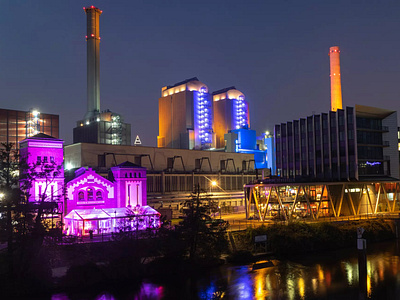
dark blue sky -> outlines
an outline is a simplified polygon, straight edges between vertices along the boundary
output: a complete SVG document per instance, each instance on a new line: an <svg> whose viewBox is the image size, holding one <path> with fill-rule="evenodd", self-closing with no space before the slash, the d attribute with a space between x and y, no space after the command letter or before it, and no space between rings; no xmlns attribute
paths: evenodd
<svg viewBox="0 0 400 300"><path fill-rule="evenodd" d="M329 46L339 45L341 49L341 65L343 105L362 104L396 110L400 109L400 1L240 1L236 0L190 1L159 0L131 1L1 1L0 15L0 108L27 110L34 107L43 112L59 114L61 123L60 134L67 144L72 142L72 129L86 111L86 19L82 6L94 5L103 10L100 27L101 37L100 51L101 63L101 108L123 114L125 121L132 124L132 140L138 134L145 145L155 146L158 132L158 100L162 86L169 85L196 76L213 91L233 85L245 94L250 106L251 127L259 132L273 129L274 124L330 110Z"/></svg>

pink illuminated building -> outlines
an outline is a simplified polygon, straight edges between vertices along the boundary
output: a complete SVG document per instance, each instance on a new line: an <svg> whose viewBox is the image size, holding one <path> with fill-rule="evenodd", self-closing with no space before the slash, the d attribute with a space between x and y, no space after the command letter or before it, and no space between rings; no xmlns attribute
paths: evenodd
<svg viewBox="0 0 400 300"><path fill-rule="evenodd" d="M30 172L41 173L42 175L35 178L28 194L28 202L38 202L44 199L44 201L60 201L63 195L64 181L63 156L63 141L42 133L39 133L20 142L20 157L25 160L28 165ZM44 172L45 169L53 170L53 172Z"/></svg>
<svg viewBox="0 0 400 300"><path fill-rule="evenodd" d="M60 173L50 181L42 178L34 178L29 201L40 201L40 195L46 194L45 201L64 201L64 230L66 234L75 235L82 235L107 233L121 231L143 230L149 228L156 228L160 226L160 214L155 210L147 205L146 174L146 169L129 162L125 162L112 168L108 179L99 175L90 168L80 168L75 173L75 178L65 184L65 199L64 193L63 148L63 141L43 134L39 134L20 142L21 156L27 158L28 164L40 168L52 165L61 166Z"/></svg>
<svg viewBox="0 0 400 300"><path fill-rule="evenodd" d="M146 169L138 166L130 162L125 162L117 166L111 168L110 180L104 178L97 174L91 169L80 168L75 172L76 177L67 183L67 197L66 202L67 214L65 217L65 229L67 234L82 235L87 235L91 231L95 234L129 230L142 230L148 228L156 228L160 226L159 213L147 205L146 178Z"/></svg>

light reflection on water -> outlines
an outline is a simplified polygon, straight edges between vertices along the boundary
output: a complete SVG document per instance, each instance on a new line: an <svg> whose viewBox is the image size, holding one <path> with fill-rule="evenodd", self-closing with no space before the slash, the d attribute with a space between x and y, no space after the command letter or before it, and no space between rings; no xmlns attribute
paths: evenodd
<svg viewBox="0 0 400 300"><path fill-rule="evenodd" d="M147 299L150 300L160 300L164 298L164 286L151 283L147 282L143 282L141 286L139 291L130 298L128 299L137 300ZM93 298L93 300L117 300L117 298L113 295L109 293L102 293ZM71 299L65 294L56 294L51 297L51 300L67 300ZM89 299L91 298L83 297L85 299Z"/></svg>
<svg viewBox="0 0 400 300"><path fill-rule="evenodd" d="M226 294L229 299L307 299L331 297L337 295L341 297L359 297L359 284L358 258L356 249L351 249L303 258L295 261L274 261L275 266L251 272L250 266L244 267L233 267L227 270L230 274ZM369 246L367 260L367 274L364 278L366 287L365 295L369 298L392 298L397 296L400 300L400 262L397 241ZM216 281L224 280L219 277ZM212 298L200 298L204 299L214 299Z"/></svg>
<svg viewBox="0 0 400 300"><path fill-rule="evenodd" d="M274 260L274 267L266 268L251 272L251 265L232 267L224 266L207 275L197 278L184 280L179 284L180 288L176 291L176 283L153 284L145 281L139 291L134 294L131 299L180 299L226 299L305 299L324 298L328 297L332 299L353 298L357 299L359 295L359 278L357 250L351 249L311 256L296 260L280 261ZM367 273L365 279L366 290L364 295L369 298L386 299L400 298L400 269L399 248L396 241L368 247ZM109 294L101 294L94 300L112 300L117 299ZM64 295L55 295L51 300L65 300L70 299Z"/></svg>

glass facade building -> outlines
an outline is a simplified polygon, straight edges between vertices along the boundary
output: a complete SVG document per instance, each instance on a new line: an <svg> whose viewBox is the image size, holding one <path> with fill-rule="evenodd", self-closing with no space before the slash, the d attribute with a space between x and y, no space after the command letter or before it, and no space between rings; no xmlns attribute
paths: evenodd
<svg viewBox="0 0 400 300"><path fill-rule="evenodd" d="M17 147L18 143L23 140L36 134L41 133L51 136L55 138L59 138L59 115L41 113L37 111L20 111L16 110L0 109L0 143L12 143Z"/></svg>
<svg viewBox="0 0 400 300"><path fill-rule="evenodd" d="M288 178L301 178L305 179L350 181L357 180L361 177L399 177L399 157L397 147L397 112L364 106L356 105L356 106L311 116L280 124L275 126L276 159L277 175Z"/></svg>

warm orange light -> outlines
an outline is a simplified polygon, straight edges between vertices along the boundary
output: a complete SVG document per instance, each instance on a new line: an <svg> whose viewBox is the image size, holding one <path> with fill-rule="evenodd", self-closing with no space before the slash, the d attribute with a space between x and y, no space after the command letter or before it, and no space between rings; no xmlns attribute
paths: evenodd
<svg viewBox="0 0 400 300"><path fill-rule="evenodd" d="M336 47L331 47L329 52L330 60L330 66L331 88L331 109L332 111L336 111L338 109L342 109L342 92L341 88L340 67L340 57L339 55L340 51L338 46L334 46ZM338 75L340 76L335 76Z"/></svg>

